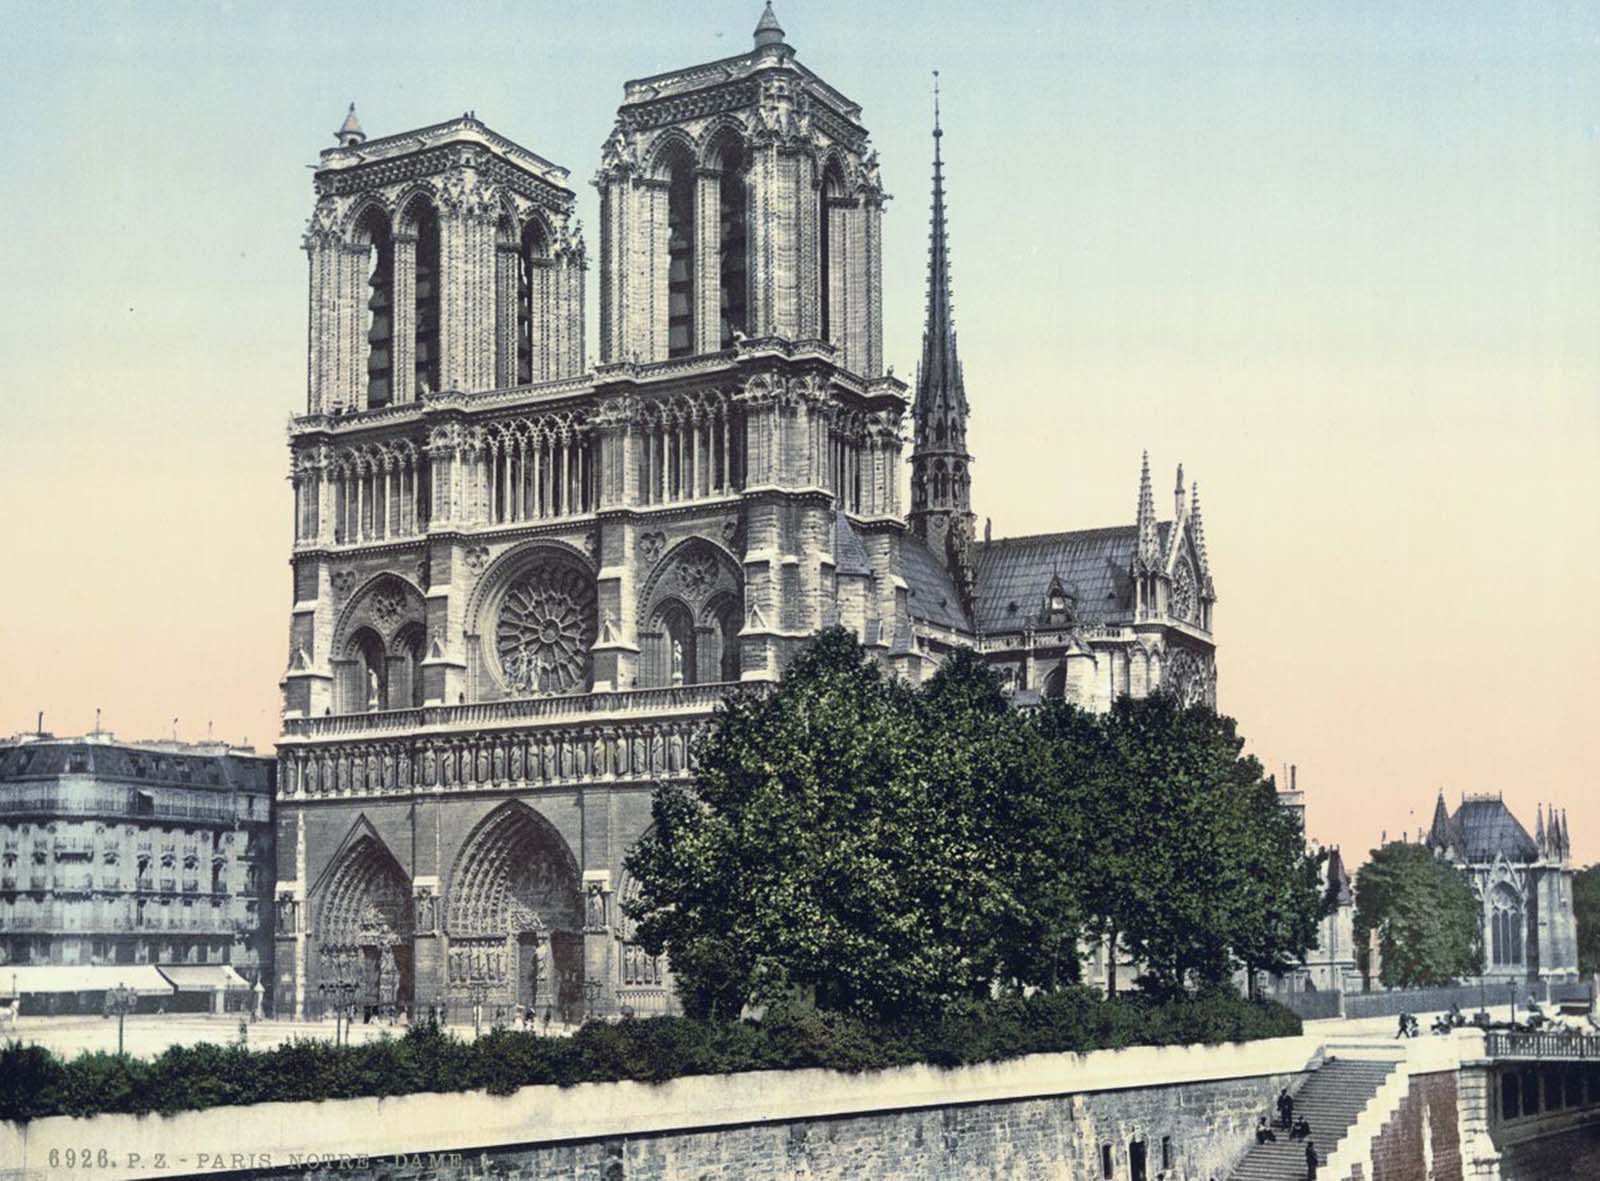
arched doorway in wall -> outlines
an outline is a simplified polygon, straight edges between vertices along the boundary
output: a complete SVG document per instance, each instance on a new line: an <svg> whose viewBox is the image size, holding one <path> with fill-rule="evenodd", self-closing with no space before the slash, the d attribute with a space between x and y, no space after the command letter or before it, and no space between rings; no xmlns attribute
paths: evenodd
<svg viewBox="0 0 1600 1181"><path fill-rule="evenodd" d="M520 801L508 801L483 819L464 843L449 879L448 909L447 1004L454 1020L471 1020L474 1004L484 1004L486 1019L513 1019L518 1008L542 1016L547 1009L557 1021L580 1018L584 1002L581 887L577 864L569 846L547 819Z"/></svg>
<svg viewBox="0 0 1600 1181"><path fill-rule="evenodd" d="M412 938L415 930L410 880L384 844L369 830L348 843L318 887L314 923L308 941L314 979L308 982L308 1003L324 1012L339 997L347 997L359 1016L365 1011L391 1013L411 1006L413 990Z"/></svg>

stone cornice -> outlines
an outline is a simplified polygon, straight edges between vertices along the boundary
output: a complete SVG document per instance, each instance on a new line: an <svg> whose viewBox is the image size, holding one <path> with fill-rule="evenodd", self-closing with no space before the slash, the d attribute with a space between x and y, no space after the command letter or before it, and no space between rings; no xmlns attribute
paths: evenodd
<svg viewBox="0 0 1600 1181"><path fill-rule="evenodd" d="M320 153L318 173L342 172L389 160L406 157L431 148L461 145L475 145L491 150L529 175L553 187L564 188L570 172L493 130L469 114L462 117L425 127L365 141L354 146L327 148Z"/></svg>

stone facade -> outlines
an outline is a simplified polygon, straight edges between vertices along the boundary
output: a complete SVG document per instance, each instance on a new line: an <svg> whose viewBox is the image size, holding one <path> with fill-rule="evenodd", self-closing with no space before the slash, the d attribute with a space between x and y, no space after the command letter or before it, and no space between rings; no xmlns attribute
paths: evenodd
<svg viewBox="0 0 1600 1181"><path fill-rule="evenodd" d="M1577 931L1573 902L1573 871L1565 814L1551 806L1547 824L1544 806L1539 807L1534 836L1530 836L1497 795L1465 796L1452 816L1440 792L1426 844L1466 872L1483 910L1484 981L1502 986L1522 982L1576 980L1578 970Z"/></svg>
<svg viewBox="0 0 1600 1181"><path fill-rule="evenodd" d="M888 669L915 682L958 645L993 658L1020 704L1055 694L1094 708L1159 688L1213 700L1212 586L1197 499L1178 481L1173 522L1158 522L1146 464L1134 526L1006 541L973 538L965 466L953 484L947 461L964 448L966 403L951 318L942 186L937 163L927 340L915 395L882 364L881 218L886 197L859 107L801 63L769 11L749 53L628 83L598 171L600 364L587 369L582 348L587 254L566 171L492 131L472 115L400 135L368 140L352 111L314 173L316 203L304 243L311 267L307 412L289 424L296 535L278 801L278 1004L282 1012L316 1011L330 984L353 980L367 1003L450 1009L659 1011L672 1003L666 969L634 947L619 904L630 891L622 860L648 826L652 785L690 772L693 739L732 686L761 691L820 628L843 625ZM901 506L903 422L914 418L912 512Z"/></svg>
<svg viewBox="0 0 1600 1181"><path fill-rule="evenodd" d="M0 743L0 965L229 965L250 984L270 985L273 759L222 744L128 743L99 732L80 739L27 733Z"/></svg>

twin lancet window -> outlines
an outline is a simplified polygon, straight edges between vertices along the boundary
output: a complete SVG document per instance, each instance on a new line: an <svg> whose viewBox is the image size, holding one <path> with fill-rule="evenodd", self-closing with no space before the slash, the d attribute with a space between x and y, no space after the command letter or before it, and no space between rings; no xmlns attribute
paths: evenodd
<svg viewBox="0 0 1600 1181"><path fill-rule="evenodd" d="M397 239L382 214L371 210L361 223L357 239L367 247L367 360L366 407L377 408L395 401L398 346L396 300L405 284L397 285L397 246L410 246L409 273L411 291L410 342L416 395L439 389L440 372L439 326L440 318L440 240L438 219L432 208L423 204L408 219L402 236Z"/></svg>
<svg viewBox="0 0 1600 1181"><path fill-rule="evenodd" d="M687 151L677 151L667 165L667 252L668 356L673 357L697 353L697 305L696 170ZM736 333L748 330L748 231L744 152L738 144L729 142L717 156L718 237L715 254L719 328L718 348L732 347Z"/></svg>

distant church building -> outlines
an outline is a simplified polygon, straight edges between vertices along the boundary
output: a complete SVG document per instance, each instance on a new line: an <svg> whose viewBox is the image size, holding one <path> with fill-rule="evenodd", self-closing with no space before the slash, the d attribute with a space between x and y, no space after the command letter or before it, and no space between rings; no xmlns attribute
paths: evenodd
<svg viewBox="0 0 1600 1181"><path fill-rule="evenodd" d="M1577 930L1573 906L1573 872L1565 811L1539 809L1532 837L1497 795L1466 795L1452 816L1440 792L1425 844L1468 874L1482 909L1485 980L1495 981L1573 980L1578 973Z"/></svg>
<svg viewBox="0 0 1600 1181"><path fill-rule="evenodd" d="M843 625L890 671L920 681L954 648L975 647L994 663L1019 702L1055 695L1101 710L1118 696L1167 689L1187 701L1214 702L1213 588L1197 495L1178 475L1171 520L1159 520L1146 463L1130 525L1014 539L975 538L966 392L956 345L937 113L926 327L915 391L885 371L882 342L882 181L859 106L798 61L769 5L745 54L629 82L597 171L599 364L585 361L584 309L589 260L566 171L467 116L397 135L368 140L352 111L314 172L316 203L304 241L310 265L308 406L289 426L294 503L293 597L279 758L276 997L279 1013L306 1013L348 985L368 1004L406 1008L659 1011L671 1005L668 971L631 942L623 858L649 825L652 786L690 774L690 745L731 685L769 684L819 629ZM911 505L900 503L908 410Z"/></svg>

